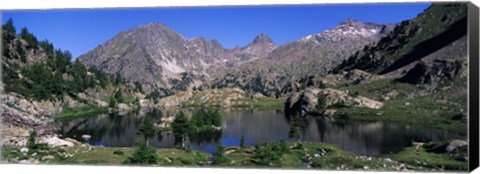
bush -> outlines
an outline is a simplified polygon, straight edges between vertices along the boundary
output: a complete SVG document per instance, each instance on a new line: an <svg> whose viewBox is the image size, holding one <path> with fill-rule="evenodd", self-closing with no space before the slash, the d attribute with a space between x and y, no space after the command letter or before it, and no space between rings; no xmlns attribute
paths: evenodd
<svg viewBox="0 0 480 174"><path fill-rule="evenodd" d="M225 151L225 148L223 146L219 145L217 145L215 149L215 153L213 155L213 164L218 165L225 164L229 162L230 160L224 155Z"/></svg>
<svg viewBox="0 0 480 174"><path fill-rule="evenodd" d="M273 144L273 145L272 149L277 152L281 154L289 153L290 150L285 140L281 140L278 142Z"/></svg>
<svg viewBox="0 0 480 174"><path fill-rule="evenodd" d="M142 165L151 164L156 164L157 162L158 157L154 148L144 145L140 145L135 151L133 155L133 156L126 158L128 159L124 162L127 164L144 164Z"/></svg>
<svg viewBox="0 0 480 174"><path fill-rule="evenodd" d="M349 115L345 112L337 112L339 113L335 113L334 117L341 119L349 119Z"/></svg>
<svg viewBox="0 0 480 174"><path fill-rule="evenodd" d="M245 137L242 135L240 142L240 146L241 148L245 148L247 145L246 144Z"/></svg>
<svg viewBox="0 0 480 174"><path fill-rule="evenodd" d="M280 154L276 152L272 149L271 145L267 143L260 147L261 146L256 146L256 148L253 155L253 160L257 165L264 166L279 166L281 162L280 160L281 158Z"/></svg>
<svg viewBox="0 0 480 174"><path fill-rule="evenodd" d="M27 141L27 148L31 150L37 149L38 145L36 143L36 138L37 134L35 130L33 130L32 132L31 130L29 137Z"/></svg>
<svg viewBox="0 0 480 174"><path fill-rule="evenodd" d="M116 150L112 153L115 155L120 155L120 156L124 155L124 152L119 150Z"/></svg>
<svg viewBox="0 0 480 174"><path fill-rule="evenodd" d="M323 94L319 94L317 98L317 104L316 108L320 111L323 112L326 108L327 105L326 102L325 96Z"/></svg>

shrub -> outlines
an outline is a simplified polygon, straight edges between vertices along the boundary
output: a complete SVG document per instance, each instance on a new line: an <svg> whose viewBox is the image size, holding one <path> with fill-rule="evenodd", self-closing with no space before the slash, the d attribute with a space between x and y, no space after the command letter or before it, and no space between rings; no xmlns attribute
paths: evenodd
<svg viewBox="0 0 480 174"><path fill-rule="evenodd" d="M119 150L116 150L112 153L115 155L120 155L120 156L124 155L124 152Z"/></svg>
<svg viewBox="0 0 480 174"><path fill-rule="evenodd" d="M153 137L154 135L155 137L156 132L155 128L151 119L149 116L146 116L146 117L143 122L139 130L139 134L143 136L145 141L146 145L148 145L148 139Z"/></svg>
<svg viewBox="0 0 480 174"><path fill-rule="evenodd" d="M319 94L317 98L317 104L316 108L320 111L323 112L326 108L327 106L325 96L323 94Z"/></svg>
<svg viewBox="0 0 480 174"><path fill-rule="evenodd" d="M241 148L245 148L247 145L246 144L245 137L242 135L240 142L240 146Z"/></svg>
<svg viewBox="0 0 480 174"><path fill-rule="evenodd" d="M215 153L213 155L213 164L218 165L224 164L229 162L230 160L224 155L225 151L225 148L223 146L219 145L217 145L215 149Z"/></svg>
<svg viewBox="0 0 480 174"><path fill-rule="evenodd" d="M282 154L275 151L270 143L267 143L262 146L256 146L256 148L253 155L253 160L257 165L264 166L280 166L281 162L281 156Z"/></svg>
<svg viewBox="0 0 480 174"><path fill-rule="evenodd" d="M349 115L345 112L339 112L334 114L336 115L334 117L341 119L349 119Z"/></svg>
<svg viewBox="0 0 480 174"><path fill-rule="evenodd" d="M127 164L156 164L158 157L154 148L144 145L140 145L135 151L133 155L133 156L126 158L128 159L124 162Z"/></svg>
<svg viewBox="0 0 480 174"><path fill-rule="evenodd" d="M37 134L35 130L31 131L27 141L27 148L29 148L31 150L37 149L38 145L36 143L36 138Z"/></svg>

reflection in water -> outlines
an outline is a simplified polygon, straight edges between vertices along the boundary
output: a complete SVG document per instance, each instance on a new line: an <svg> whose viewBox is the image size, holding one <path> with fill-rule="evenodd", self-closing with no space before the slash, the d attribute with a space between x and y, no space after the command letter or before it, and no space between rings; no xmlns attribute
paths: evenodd
<svg viewBox="0 0 480 174"><path fill-rule="evenodd" d="M439 130L391 123L373 122L343 121L336 121L314 118L308 118L306 124L302 137L302 141L317 142L321 142L338 145L344 149L358 154L367 155L378 155L398 151L405 147L410 145L412 141L418 141L422 142L440 140L445 140L455 138L463 138L459 135ZM191 149L213 152L215 143L220 143L226 146L239 146L242 135L245 136L246 144L250 145L284 139L290 141L296 140L288 138L289 127L289 121L282 111L276 110L224 110L222 113L222 132L193 135L189 137ZM66 137L70 137L82 141L81 136L87 134L92 136L88 143L94 145L100 145L112 147L129 147L135 145L136 134L136 130L142 123L144 116L140 116L135 114L126 116L104 115L93 117L76 119L63 123L62 134ZM174 138L172 132L160 132L156 137L149 140L150 144L156 147L163 148L170 148L174 147ZM154 121L160 119L153 117Z"/></svg>

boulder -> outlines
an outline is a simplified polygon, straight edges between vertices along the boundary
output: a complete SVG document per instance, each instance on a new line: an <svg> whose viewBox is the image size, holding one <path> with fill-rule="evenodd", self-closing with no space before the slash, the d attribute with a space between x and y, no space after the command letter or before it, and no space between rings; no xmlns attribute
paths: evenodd
<svg viewBox="0 0 480 174"><path fill-rule="evenodd" d="M468 146L468 142L463 140L453 140L451 141L450 141L446 147L446 151L448 152L452 152L459 148L466 146Z"/></svg>
<svg viewBox="0 0 480 174"><path fill-rule="evenodd" d="M85 134L81 136L82 138L83 139L87 141L91 139L91 136L86 134Z"/></svg>
<svg viewBox="0 0 480 174"><path fill-rule="evenodd" d="M42 161L53 159L54 159L54 156L50 155L42 157Z"/></svg>
<svg viewBox="0 0 480 174"><path fill-rule="evenodd" d="M254 97L257 98L261 98L266 97L264 95L258 92L254 94Z"/></svg>
<svg viewBox="0 0 480 174"><path fill-rule="evenodd" d="M377 75L371 74L362 70L354 69L355 70L348 71L344 76L344 77L350 85L351 84L355 84L353 85L360 84L364 84L373 80L383 79L382 78L384 77Z"/></svg>
<svg viewBox="0 0 480 174"><path fill-rule="evenodd" d="M387 92L386 94L382 95L382 100L386 101L390 100L390 99L395 97L399 95L398 91L394 90Z"/></svg>
<svg viewBox="0 0 480 174"><path fill-rule="evenodd" d="M82 143L74 139L70 138L65 138L65 142L66 141L73 143L74 145L78 145L82 144Z"/></svg>
<svg viewBox="0 0 480 174"><path fill-rule="evenodd" d="M108 103L99 99L95 99L94 102L99 106L103 107L107 107L108 105Z"/></svg>
<svg viewBox="0 0 480 174"><path fill-rule="evenodd" d="M117 104L118 111L121 112L127 112L131 110L132 109L129 105L122 103L118 103L120 104Z"/></svg>
<svg viewBox="0 0 480 174"><path fill-rule="evenodd" d="M140 107L151 107L152 105L152 104L151 100L147 99L140 99L139 104L140 102Z"/></svg>
<svg viewBox="0 0 480 174"><path fill-rule="evenodd" d="M28 153L29 149L26 147L22 147L20 150L20 152L24 153Z"/></svg>
<svg viewBox="0 0 480 174"><path fill-rule="evenodd" d="M66 141L59 138L55 136L51 137L45 137L43 141L49 146L52 147L72 147L75 145L72 142Z"/></svg>

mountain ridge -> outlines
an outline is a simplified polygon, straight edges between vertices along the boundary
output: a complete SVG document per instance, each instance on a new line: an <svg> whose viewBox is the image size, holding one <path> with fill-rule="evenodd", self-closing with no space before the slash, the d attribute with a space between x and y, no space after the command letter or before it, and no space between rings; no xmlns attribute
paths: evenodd
<svg viewBox="0 0 480 174"><path fill-rule="evenodd" d="M96 67L110 74L119 74L131 81L138 81L143 85L143 89L149 92L160 91L164 96L190 88L197 87L211 80L219 74L223 74L231 69L265 58L271 58L271 53L285 45L277 46L270 37L263 33L258 34L250 43L245 46L228 49L224 48L219 41L214 39L209 40L201 36L191 38L187 38L167 26L157 22L154 22L139 26L118 34L108 41L92 50L76 58L88 67ZM370 23L365 23L355 20L341 22L346 25L349 22L361 26L377 26ZM364 29L359 31L365 32L367 30ZM370 37L370 35L364 37Z"/></svg>

